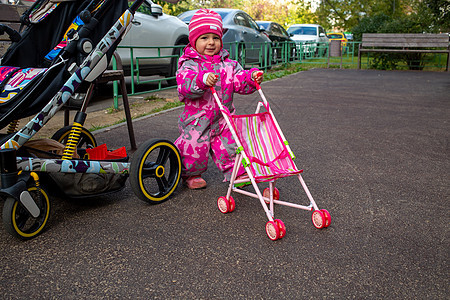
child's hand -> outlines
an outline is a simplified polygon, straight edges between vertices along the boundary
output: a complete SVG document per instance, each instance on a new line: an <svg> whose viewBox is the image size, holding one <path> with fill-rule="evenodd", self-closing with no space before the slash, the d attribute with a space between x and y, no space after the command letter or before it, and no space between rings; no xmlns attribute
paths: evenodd
<svg viewBox="0 0 450 300"><path fill-rule="evenodd" d="M205 81L205 84L210 87L213 87L217 82L219 78L219 76L214 74L215 73L208 73L208 75Z"/></svg>
<svg viewBox="0 0 450 300"><path fill-rule="evenodd" d="M263 73L264 75L263 71L255 71L252 73L252 77L259 85L263 80Z"/></svg>

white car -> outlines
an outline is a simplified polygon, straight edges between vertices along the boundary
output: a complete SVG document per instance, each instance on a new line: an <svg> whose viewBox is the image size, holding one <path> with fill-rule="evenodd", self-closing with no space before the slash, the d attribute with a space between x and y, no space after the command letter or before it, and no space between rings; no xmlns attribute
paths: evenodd
<svg viewBox="0 0 450 300"><path fill-rule="evenodd" d="M314 24L296 24L289 27L287 31L291 36L292 40L299 44L303 45L302 50L301 48L302 53L307 54L323 55L326 51L326 45L329 41L325 31L322 26ZM320 51L318 50L323 49Z"/></svg>
<svg viewBox="0 0 450 300"><path fill-rule="evenodd" d="M179 56L185 45L188 45L188 26L183 22L174 16L168 15L162 12L162 7L149 0L145 0L139 10L144 12L136 12L132 24L131 28L120 43L117 52L119 53L125 72L128 73L131 68L131 52L130 48L121 48L121 46L133 47L134 70L138 66L139 76L158 75L169 77L175 76L177 68L177 57L170 57L175 55ZM176 83L175 79L169 81L169 84ZM172 46L181 46L176 48ZM151 49L147 47L156 47Z"/></svg>

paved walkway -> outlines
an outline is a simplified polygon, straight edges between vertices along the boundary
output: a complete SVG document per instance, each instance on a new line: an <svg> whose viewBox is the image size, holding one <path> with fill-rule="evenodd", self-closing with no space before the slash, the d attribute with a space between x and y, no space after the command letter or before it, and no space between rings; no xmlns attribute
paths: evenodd
<svg viewBox="0 0 450 300"><path fill-rule="evenodd" d="M128 185L124 190L101 198L81 201L54 199L48 230L32 241L19 242L0 228L0 294L2 298L39 298L90 299L105 298L162 299L414 299L443 299L449 296L449 202L450 75L442 72L407 72L364 70L316 69L264 83L262 87L296 156L298 166L304 169L303 176L319 206L330 211L333 223L327 230L316 230L310 222L310 212L276 207L276 215L287 225L287 236L274 243L267 238L264 227L267 220L259 202L242 195L235 195L237 208L232 214L222 215L215 206L217 198L225 194L227 186L212 162L205 178L209 185L206 190L192 191L181 186L170 200L160 205L149 205L137 199ZM179 109L134 122L138 145L150 138L175 139L179 133L176 126ZM282 198L303 203L307 201L299 183L293 177L277 181ZM127 144L126 127L122 126L96 133L96 138L114 148ZM239 114L253 112L259 97L255 95L235 97Z"/></svg>

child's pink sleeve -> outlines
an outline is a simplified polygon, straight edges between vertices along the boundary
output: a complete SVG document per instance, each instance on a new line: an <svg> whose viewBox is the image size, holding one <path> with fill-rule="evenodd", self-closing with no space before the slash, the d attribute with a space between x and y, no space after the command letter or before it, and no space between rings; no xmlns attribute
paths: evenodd
<svg viewBox="0 0 450 300"><path fill-rule="evenodd" d="M205 71L201 70L195 70L194 65L189 63L185 63L178 69L176 77L178 93L181 101L184 101L184 98L196 98L201 97L204 93L208 86L204 84L203 79Z"/></svg>
<svg viewBox="0 0 450 300"><path fill-rule="evenodd" d="M249 94L253 93L256 89L256 86L254 81L252 77L252 73L260 70L256 68L253 68L249 70L243 70L238 64L237 71L234 77L234 90L236 93L243 94Z"/></svg>

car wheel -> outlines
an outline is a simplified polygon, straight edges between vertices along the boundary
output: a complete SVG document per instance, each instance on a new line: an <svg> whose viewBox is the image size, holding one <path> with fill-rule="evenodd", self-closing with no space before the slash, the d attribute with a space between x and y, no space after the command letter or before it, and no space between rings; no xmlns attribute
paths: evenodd
<svg viewBox="0 0 450 300"><path fill-rule="evenodd" d="M290 60L290 61L294 61L297 60L297 50L295 45L290 45L289 47L291 55Z"/></svg>
<svg viewBox="0 0 450 300"><path fill-rule="evenodd" d="M237 60L242 67L245 68L245 60L246 62L245 55L245 48L244 44L240 43L239 43L238 47L237 56Z"/></svg>
<svg viewBox="0 0 450 300"><path fill-rule="evenodd" d="M272 62L273 64L277 64L278 62L278 46L275 46L272 53Z"/></svg>

